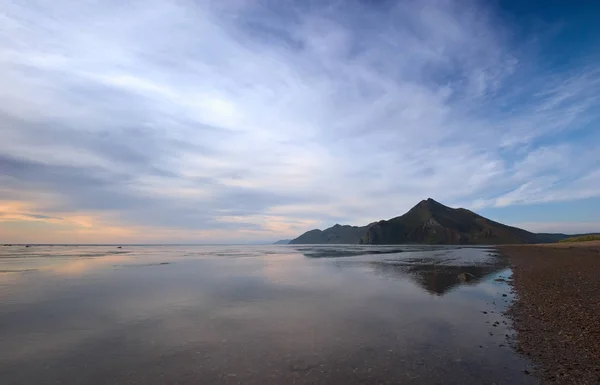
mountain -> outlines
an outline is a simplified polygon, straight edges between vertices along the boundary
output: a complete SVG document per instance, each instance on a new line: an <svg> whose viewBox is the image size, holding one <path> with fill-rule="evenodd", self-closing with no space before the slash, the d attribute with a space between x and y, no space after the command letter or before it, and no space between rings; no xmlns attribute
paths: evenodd
<svg viewBox="0 0 600 385"><path fill-rule="evenodd" d="M367 230L369 225L361 227L337 224L332 227L322 231L318 229L311 230L294 239L289 242L291 244L353 244L358 243Z"/></svg>
<svg viewBox="0 0 600 385"><path fill-rule="evenodd" d="M448 207L430 198L420 202L404 215L385 221L378 222L368 229L359 242L365 244L389 244L412 243L443 244L496 244L519 243L535 243L537 239L535 234L518 228L508 226L495 222L462 208L455 209Z"/></svg>
<svg viewBox="0 0 600 385"><path fill-rule="evenodd" d="M279 240L273 243L275 245L284 245L289 244L291 240L289 239L282 239L284 240Z"/></svg>
<svg viewBox="0 0 600 385"><path fill-rule="evenodd" d="M450 208L430 198L420 202L405 214L388 220L383 220L361 227L335 225L325 230L311 230L292 240L289 244L321 244L325 243L334 244L412 244L504 244L547 243L554 242L566 238L566 234L538 234L514 227L509 226L490 220L464 208Z"/></svg>

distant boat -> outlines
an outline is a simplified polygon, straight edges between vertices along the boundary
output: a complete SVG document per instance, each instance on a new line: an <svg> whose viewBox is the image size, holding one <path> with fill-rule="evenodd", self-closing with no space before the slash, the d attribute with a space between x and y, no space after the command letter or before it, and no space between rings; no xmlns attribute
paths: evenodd
<svg viewBox="0 0 600 385"><path fill-rule="evenodd" d="M123 247L121 246L116 247L119 249L120 249Z"/></svg>

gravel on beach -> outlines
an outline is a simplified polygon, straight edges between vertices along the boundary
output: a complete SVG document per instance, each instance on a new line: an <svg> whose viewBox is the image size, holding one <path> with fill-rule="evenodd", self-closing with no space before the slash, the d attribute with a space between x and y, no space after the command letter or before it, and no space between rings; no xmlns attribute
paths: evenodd
<svg viewBox="0 0 600 385"><path fill-rule="evenodd" d="M517 299L508 312L512 318L517 332L517 350L530 358L537 367L536 374L544 384L600 384L600 242L576 244L505 246L500 249L509 259L513 267L513 285L517 295Z"/></svg>

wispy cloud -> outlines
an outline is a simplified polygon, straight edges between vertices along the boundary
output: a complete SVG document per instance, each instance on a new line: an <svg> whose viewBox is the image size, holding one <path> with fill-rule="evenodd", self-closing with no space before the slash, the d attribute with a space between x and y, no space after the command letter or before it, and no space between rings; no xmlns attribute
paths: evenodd
<svg viewBox="0 0 600 385"><path fill-rule="evenodd" d="M592 127L598 123L600 77L590 61L557 73L523 45L495 11L478 2L385 2L374 6L365 2L315 2L223 1L134 2L102 1L71 2L37 1L8 3L0 15L0 38L6 42L0 49L0 199L26 202L29 214L67 217L81 213L97 218L97 227L161 229L162 234L184 234L187 240L246 240L291 236L310 227L338 222L361 223L396 215L426 196L474 207L496 206L600 196L598 157L592 144L600 142ZM12 222L0 222L5 230Z"/></svg>

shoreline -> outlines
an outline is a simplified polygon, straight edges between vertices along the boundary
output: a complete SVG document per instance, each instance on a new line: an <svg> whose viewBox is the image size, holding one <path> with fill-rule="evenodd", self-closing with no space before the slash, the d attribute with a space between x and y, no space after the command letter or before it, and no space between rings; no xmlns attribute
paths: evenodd
<svg viewBox="0 0 600 385"><path fill-rule="evenodd" d="M600 384L600 290L600 241L589 242L535 245L510 245L497 247L510 262L513 272L513 279L511 283L516 293L516 300L508 309L507 314L513 321L517 335L516 348L518 352L530 358L536 366L535 375L545 384L575 384L579 385Z"/></svg>

